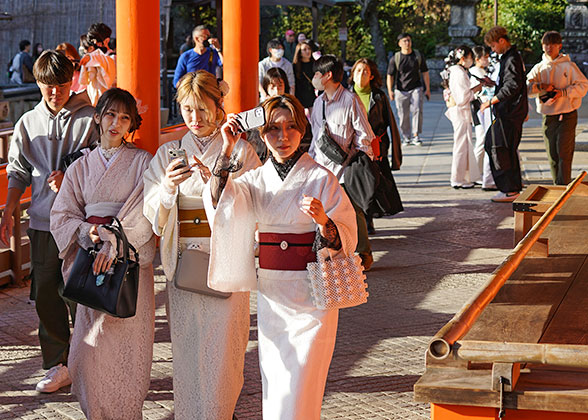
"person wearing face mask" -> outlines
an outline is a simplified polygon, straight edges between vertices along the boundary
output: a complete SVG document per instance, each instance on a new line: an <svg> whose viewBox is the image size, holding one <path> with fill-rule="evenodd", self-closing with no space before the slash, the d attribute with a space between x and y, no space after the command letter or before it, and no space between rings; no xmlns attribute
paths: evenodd
<svg viewBox="0 0 588 420"><path fill-rule="evenodd" d="M358 96L344 88L341 83L343 79L343 65L335 55L323 55L314 64L315 73L312 82L313 86L323 93L315 100L311 117L311 124L313 139L310 146L309 153L318 163L331 171L338 179L340 183L344 185L344 174L349 163L357 151L362 151L373 160L373 153L371 144L375 136L369 123L366 111ZM358 241L356 250L360 255L364 269L368 271L373 263L373 258L368 236L367 224L364 212L358 205L351 200L356 212L356 221L358 228ZM318 138L324 131L325 124L328 129L331 139L336 142L348 156L342 163L336 163L325 154L317 145Z"/></svg>
<svg viewBox="0 0 588 420"><path fill-rule="evenodd" d="M179 253L192 248L206 254L210 253L211 230L203 208L202 196L206 184L209 180L214 163L223 146L220 127L225 120L223 100L228 91L226 82L220 82L206 70L186 74L178 86L177 99L183 118L189 130L181 140L168 142L159 148L144 175L145 193L143 213L151 223L154 234L161 236L160 249L161 261L166 278L173 361L174 414L177 420L205 419L210 420L226 420L232 417L243 383L244 356L249 336L249 293L235 293L225 299L184 290L177 287L173 281L178 265ZM261 164L252 147L245 140L238 140L233 156L241 162L231 175L237 177ZM172 159L168 152L173 149L184 149L188 160L188 166L180 158Z"/></svg>
<svg viewBox="0 0 588 420"><path fill-rule="evenodd" d="M297 88L295 95L304 106L307 117L309 117L312 112L312 107L316 96L314 87L312 84L312 79L314 74L313 65L315 60L312 55L313 51L313 46L311 42L303 39L296 47L293 64Z"/></svg>
<svg viewBox="0 0 588 420"><path fill-rule="evenodd" d="M223 66L223 58L220 44L217 38L211 38L211 33L203 24L195 27L192 33L194 44L194 48L187 50L180 56L174 73L173 86L178 87L180 80L185 74L199 70L204 70L214 75L218 74L216 69Z"/></svg>
<svg viewBox="0 0 588 420"><path fill-rule="evenodd" d="M269 55L258 63L258 75L259 91L261 98L265 97L263 87L263 80L265 75L270 68L277 67L281 68L286 73L290 88L290 93L294 95L295 89L295 78L292 63L285 58L284 57L284 47L282 43L279 39L276 38L269 41L267 45L267 51Z"/></svg>
<svg viewBox="0 0 588 420"><path fill-rule="evenodd" d="M349 80L350 90L359 97L367 112L370 125L376 137L375 142L371 144L374 149L374 156L379 149L379 155L375 159L382 173L390 182L385 192L391 207L385 211L387 215L392 215L404 210L391 170L399 170L402 163L402 152L400 135L387 97L381 89L383 82L375 62L366 58L361 58L354 63ZM369 234L375 233L373 222L373 216L382 217L381 209L370 209L366 215ZM390 163L388 151L392 145L392 167ZM388 134L388 129L391 134L391 140Z"/></svg>
<svg viewBox="0 0 588 420"><path fill-rule="evenodd" d="M470 104L474 99L474 93L479 92L483 86L479 83L472 87L469 76L468 70L473 64L473 52L468 46L462 45L451 52L448 58L449 71L449 89L456 105L448 107L445 115L452 122L454 133L454 139L450 182L452 187L456 189L468 189L474 187L474 183L480 180L480 173L474 152L474 148L472 128L472 117Z"/></svg>

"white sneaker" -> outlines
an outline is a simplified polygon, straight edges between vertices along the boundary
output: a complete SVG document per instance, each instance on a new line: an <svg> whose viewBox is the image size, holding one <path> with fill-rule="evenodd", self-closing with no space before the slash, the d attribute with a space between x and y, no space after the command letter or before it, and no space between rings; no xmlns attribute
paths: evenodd
<svg viewBox="0 0 588 420"><path fill-rule="evenodd" d="M61 363L49 369L45 376L36 386L36 391L43 393L50 393L54 392L63 387L71 384L72 383L67 366L63 366Z"/></svg>
<svg viewBox="0 0 588 420"><path fill-rule="evenodd" d="M418 146L422 145L422 142L418 136L419 135L415 136L411 139L411 144L414 145Z"/></svg>
<svg viewBox="0 0 588 420"><path fill-rule="evenodd" d="M496 202L512 202L518 198L520 194L519 192L510 192L508 193L500 192L491 198L491 201Z"/></svg>
<svg viewBox="0 0 588 420"><path fill-rule="evenodd" d="M406 137L403 136L402 139L402 145L409 145L410 143L410 139Z"/></svg>

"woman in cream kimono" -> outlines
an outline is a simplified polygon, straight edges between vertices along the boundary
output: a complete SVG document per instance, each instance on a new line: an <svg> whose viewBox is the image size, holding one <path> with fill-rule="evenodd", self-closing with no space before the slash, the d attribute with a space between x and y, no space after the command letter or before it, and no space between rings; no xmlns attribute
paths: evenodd
<svg viewBox="0 0 588 420"><path fill-rule="evenodd" d="M460 46L450 53L450 61L452 65L449 69L449 89L456 105L448 108L446 115L453 125L454 135L454 141L452 159L451 176L450 180L451 186L457 189L462 188L473 188L475 182L480 182L481 177L474 151L474 145L472 129L472 118L470 104L474 99L474 93L481 90L481 85L471 88L468 70L473 65L473 52L468 46Z"/></svg>
<svg viewBox="0 0 588 420"><path fill-rule="evenodd" d="M141 419L143 402L149 389L154 335L154 286L152 261L155 253L155 240L148 221L142 214L143 190L143 174L152 158L149 153L124 142L124 138L139 127L141 120L134 99L130 93L121 89L113 88L103 94L97 105L95 119L100 135L100 146L81 157L68 168L51 212L51 230L63 259L63 276L66 281L79 247L88 248L95 243L103 243L92 269L97 273L106 272L116 255L116 239L113 234L97 225L109 223L115 215L121 222L130 243L137 249L140 256L139 286L136 313L134 317L123 319L113 317L82 305L78 305L68 362L69 371L72 379L72 393L76 395L87 419Z"/></svg>
<svg viewBox="0 0 588 420"><path fill-rule="evenodd" d="M334 348L338 319L338 310L320 310L313 306L305 264L316 260L316 251L335 257L339 254L351 255L355 250L357 234L354 209L335 176L298 148L307 123L302 104L290 94L267 99L262 105L266 111L267 124L260 129L261 136L271 153L270 158L264 165L234 180L228 177L231 164L229 159L237 138L238 125L233 114L221 129L223 140L222 151L213 170L213 177L204 196L207 214L213 222L208 286L221 291L241 291L258 290L257 301L259 353L263 391L263 417L267 420L318 420L329 366ZM259 268L256 275L254 252L254 234L257 224L259 232Z"/></svg>
<svg viewBox="0 0 588 420"><path fill-rule="evenodd" d="M219 127L225 117L222 107L224 83L219 84L213 75L203 70L185 75L179 83L177 97L181 112L189 131L180 141L172 141L161 146L157 152L144 176L145 186L144 214L151 221L154 232L161 237L160 248L162 265L168 282L169 312L173 359L174 410L176 420L189 419L225 420L231 419L243 382L244 356L249 334L249 293L234 293L227 299L209 296L179 289L173 283L178 257L178 242L183 251L189 247L209 253L210 233L190 236L179 231L188 232L184 227L193 226L194 215L187 217L183 215L203 213L197 217L206 224L202 201L202 191L222 145ZM259 159L251 146L242 139L235 152L242 164L235 176L260 165ZM185 149L190 165L182 167L180 159L171 159L169 152L173 149ZM183 228L178 229L178 216Z"/></svg>

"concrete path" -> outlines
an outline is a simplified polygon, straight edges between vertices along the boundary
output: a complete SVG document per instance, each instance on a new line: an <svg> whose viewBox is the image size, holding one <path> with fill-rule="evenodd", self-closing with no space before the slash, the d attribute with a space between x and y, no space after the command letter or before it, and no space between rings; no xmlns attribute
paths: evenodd
<svg viewBox="0 0 588 420"><path fill-rule="evenodd" d="M437 94L431 102L425 103L425 120L422 147L406 146L403 169L395 173L406 211L391 218L375 219L377 234L371 236L376 262L368 277L370 299L366 305L341 311L337 343L328 381L323 407L323 419L424 419L429 417L429 406L413 402L412 387L424 370L424 354L429 338L439 330L490 275L512 247L512 205L490 203L492 193L479 190L455 190L449 187L452 141L451 125L444 115L445 105ZM79 405L67 389L51 395L39 395L34 390L35 383L43 377L36 329L37 319L32 302L28 301L28 288L6 288L0 290L0 418L39 419L83 419ZM144 407L144 419L173 419L172 366L170 336L165 314L165 281L159 266L156 271L156 329L151 389ZM238 419L261 419L261 389L257 361L255 299L251 298L251 338L246 356L245 383L237 408ZM540 120L532 119L525 126L521 155L525 180L551 182L540 131ZM573 174L588 166L588 120L582 118Z"/></svg>

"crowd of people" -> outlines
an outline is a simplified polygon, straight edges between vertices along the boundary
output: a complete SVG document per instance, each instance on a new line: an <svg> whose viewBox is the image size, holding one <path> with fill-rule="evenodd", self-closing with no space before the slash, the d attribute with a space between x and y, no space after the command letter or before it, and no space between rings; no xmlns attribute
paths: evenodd
<svg viewBox="0 0 588 420"><path fill-rule="evenodd" d="M249 336L249 293L256 290L259 359L263 394L263 416L267 419L319 419L327 375L335 344L339 310L316 308L307 283L307 262L359 254L365 272L374 263L369 239L374 217L402 212L402 203L391 172L402 167L402 144L421 145L423 100L430 97L428 70L423 55L413 49L409 33L398 37L400 51L391 58L386 79L389 99L382 90L384 82L373 60L361 57L352 67L346 89L343 64L336 56L319 54L316 44L288 29L284 40L274 39L267 44L268 57L259 62L260 104L266 119L257 130L243 131L238 114L226 114L223 103L231 88L217 75L223 59L220 44L203 25L192 32L193 45L180 56L174 79L177 102L188 130L181 140L164 143L153 156L133 145L133 135L143 122L133 95L115 86L114 60L109 50L110 28L96 23L81 37L82 59L70 43L42 52L31 68L43 100L17 122L9 153L7 202L0 225L0 240L7 245L12 234L14 209L26 187L32 186L29 230L32 271L31 293L39 318L39 337L46 376L36 386L38 392L53 392L69 384L89 419L139 419L149 387L154 335L154 298L153 265L157 236L168 296L167 310L172 343L175 419L232 419L243 382L244 357ZM544 59L525 78L522 61L503 28L497 27L487 33L485 43L501 56L496 78L487 77L489 51L483 47L457 47L448 61L447 114L455 128L451 186L465 189L481 181L486 189L497 188L509 200L522 189L516 149L527 112L527 89L541 101L546 139L556 182L568 182L571 164L570 133L577 120L576 110L588 84L561 53L561 38L550 32L543 37ZM118 218L141 258L136 315L123 320L61 297L78 249L97 249L92 269L95 276L108 272L119 256L116 236L106 227ZM376 186L387 199L364 200L362 169L383 180ZM487 132L493 119L501 119L504 144L489 144ZM198 276L210 290L196 292L179 286ZM477 116L481 127L473 138L471 102L480 101ZM399 131L389 100L394 100L401 121ZM196 255L200 256L187 271L182 264ZM70 338L69 317L74 327Z"/></svg>
<svg viewBox="0 0 588 420"><path fill-rule="evenodd" d="M513 202L523 189L518 151L522 133L523 123L527 120L529 110L528 97L536 98L537 112L543 115L542 126L544 139L554 184L564 185L570 183L577 121L577 110L588 89L588 80L568 56L561 53L562 37L557 31L548 31L543 36L541 42L544 53L541 62L533 67L527 75L520 52L511 44L506 28L494 27L486 33L484 39L486 46L477 46L473 48L463 45L450 52L446 60L447 66L442 74L445 84L444 98L448 108L446 114L454 128L454 140L450 184L457 189L469 189L477 185L488 191L499 191L491 199L495 202ZM498 60L490 65L490 50L498 56ZM472 124L475 128L475 140L472 131Z"/></svg>

